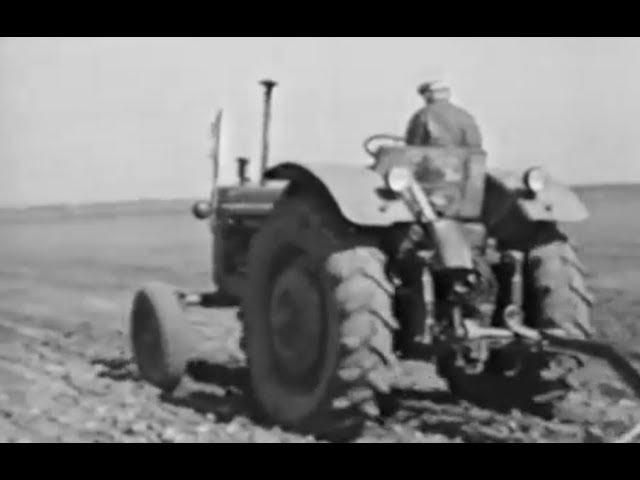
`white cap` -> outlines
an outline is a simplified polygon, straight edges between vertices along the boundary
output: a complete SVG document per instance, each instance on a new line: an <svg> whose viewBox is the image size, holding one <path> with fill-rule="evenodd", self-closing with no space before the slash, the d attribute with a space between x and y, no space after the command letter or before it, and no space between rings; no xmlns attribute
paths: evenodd
<svg viewBox="0 0 640 480"><path fill-rule="evenodd" d="M422 83L418 86L417 90L420 95L426 94L424 93L429 92L443 90L449 90L449 86L441 79L432 79L434 80L429 80Z"/></svg>

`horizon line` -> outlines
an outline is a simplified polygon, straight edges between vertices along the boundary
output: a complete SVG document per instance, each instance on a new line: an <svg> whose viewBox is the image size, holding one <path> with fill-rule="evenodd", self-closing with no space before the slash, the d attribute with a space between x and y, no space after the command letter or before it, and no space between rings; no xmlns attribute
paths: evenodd
<svg viewBox="0 0 640 480"><path fill-rule="evenodd" d="M156 203L196 201L205 197L205 195L201 196L157 197L122 198L122 199L103 200L72 202L54 202L27 204L0 204L0 210L18 210L64 208L77 208L97 206L103 206L150 202ZM640 187L640 182L637 181L633 182L609 182L568 184L567 186L572 189L626 187Z"/></svg>

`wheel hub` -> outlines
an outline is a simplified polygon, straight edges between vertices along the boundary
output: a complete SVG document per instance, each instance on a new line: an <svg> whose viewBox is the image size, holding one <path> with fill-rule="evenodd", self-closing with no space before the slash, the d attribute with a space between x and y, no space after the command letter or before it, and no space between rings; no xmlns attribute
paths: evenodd
<svg viewBox="0 0 640 480"><path fill-rule="evenodd" d="M322 311L321 294L317 285L311 277L311 273L305 270L300 263L296 263L285 270L277 279L272 292L269 316L270 317L273 347L278 362L284 373L293 377L298 378L308 373L317 362L321 347L322 324L321 319Z"/></svg>

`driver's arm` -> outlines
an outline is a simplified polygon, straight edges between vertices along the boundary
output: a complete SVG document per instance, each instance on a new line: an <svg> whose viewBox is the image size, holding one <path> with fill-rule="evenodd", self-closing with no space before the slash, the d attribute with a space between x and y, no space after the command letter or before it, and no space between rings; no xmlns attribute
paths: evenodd
<svg viewBox="0 0 640 480"><path fill-rule="evenodd" d="M423 111L421 110L413 115L409 122L405 137L406 145L424 145L428 144L429 138L429 132L425 123L423 120Z"/></svg>

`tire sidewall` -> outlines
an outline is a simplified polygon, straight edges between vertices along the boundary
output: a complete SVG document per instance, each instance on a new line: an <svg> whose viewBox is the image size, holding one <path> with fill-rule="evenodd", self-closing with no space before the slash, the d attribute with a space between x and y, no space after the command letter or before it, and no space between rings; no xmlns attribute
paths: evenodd
<svg viewBox="0 0 640 480"><path fill-rule="evenodd" d="M246 292L243 303L247 352L250 374L251 392L257 406L261 412L287 426L303 426L306 420L325 407L337 367L340 351L339 337L340 319L332 294L334 284L325 269L325 260L335 247L335 243L326 230L316 223L301 206L289 202L274 217L270 218L253 240L249 260L249 272ZM323 345L319 378L312 390L304 392L286 387L279 381L274 356L271 350L271 338L270 321L268 317L270 296L274 281L273 273L274 261L284 249L293 249L303 252L304 259L319 285L324 308L323 323Z"/></svg>

